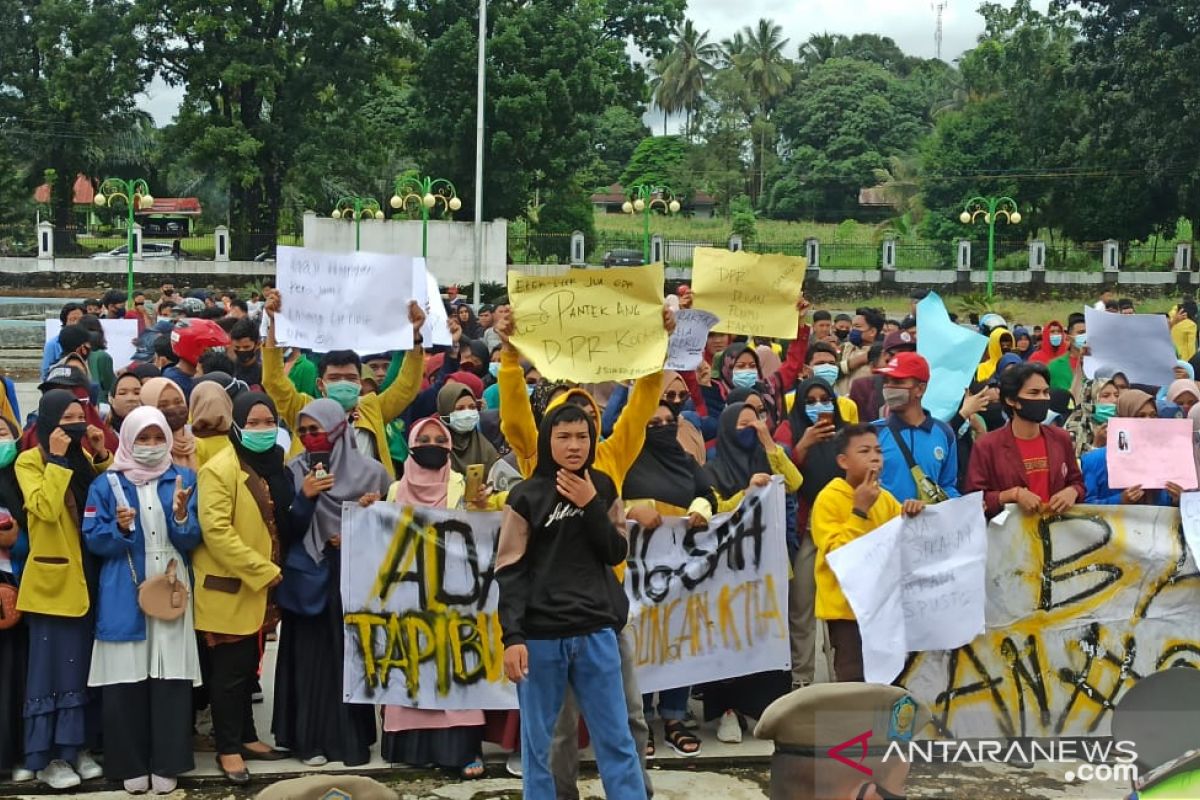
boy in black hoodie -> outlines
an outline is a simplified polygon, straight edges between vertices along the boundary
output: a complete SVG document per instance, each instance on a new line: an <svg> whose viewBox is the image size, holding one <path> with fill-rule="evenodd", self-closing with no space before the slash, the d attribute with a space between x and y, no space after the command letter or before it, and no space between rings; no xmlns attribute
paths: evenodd
<svg viewBox="0 0 1200 800"><path fill-rule="evenodd" d="M597 436L590 414L575 404L564 404L549 411L540 425L538 462L533 475L512 490L505 507L496 563L506 676L517 684L522 720L523 789L526 800L555 800L555 783L549 767L551 740L569 683L586 718L606 796L612 800L644 800L646 793L637 751L629 728L621 682L612 679L621 669L617 635L628 619L628 601L611 568L625 560L628 547L623 509L615 486L609 476L591 469Z"/></svg>

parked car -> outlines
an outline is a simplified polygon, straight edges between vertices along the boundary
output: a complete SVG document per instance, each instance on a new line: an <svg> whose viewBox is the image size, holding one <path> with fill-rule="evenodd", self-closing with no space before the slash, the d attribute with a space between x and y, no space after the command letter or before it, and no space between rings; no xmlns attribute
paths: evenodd
<svg viewBox="0 0 1200 800"><path fill-rule="evenodd" d="M642 266L644 263L642 251L628 249L609 250L604 254L603 261L604 268L628 266Z"/></svg>
<svg viewBox="0 0 1200 800"><path fill-rule="evenodd" d="M143 242L142 246L143 260L158 259L169 259L173 258L170 244ZM91 256L92 259L125 259L127 255L127 245L121 245L106 252L96 253Z"/></svg>

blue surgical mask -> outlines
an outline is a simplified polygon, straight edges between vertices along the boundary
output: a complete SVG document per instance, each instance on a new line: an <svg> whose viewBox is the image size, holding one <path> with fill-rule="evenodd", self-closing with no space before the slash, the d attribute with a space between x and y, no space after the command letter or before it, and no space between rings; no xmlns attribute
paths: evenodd
<svg viewBox="0 0 1200 800"><path fill-rule="evenodd" d="M831 386L840 378L840 369L837 364L823 364L812 367L812 371L813 377L824 381Z"/></svg>
<svg viewBox="0 0 1200 800"><path fill-rule="evenodd" d="M1074 335L1074 341L1075 347L1081 349L1085 347L1087 343L1087 337L1086 333Z"/></svg>
<svg viewBox="0 0 1200 800"><path fill-rule="evenodd" d="M743 389L749 389L754 387L757 383L759 379L757 370L753 369L736 369L732 371L731 378L732 384L734 388Z"/></svg>
<svg viewBox="0 0 1200 800"><path fill-rule="evenodd" d="M489 372L493 378L498 378L499 371L501 366L500 362L489 362Z"/></svg>
<svg viewBox="0 0 1200 800"><path fill-rule="evenodd" d="M739 447L744 450L750 450L754 445L757 440L757 430L751 427L741 429L736 432L736 440Z"/></svg>
<svg viewBox="0 0 1200 800"><path fill-rule="evenodd" d="M1048 338L1050 343L1053 347L1057 347L1061 346L1063 338L1062 334L1050 334Z"/></svg>
<svg viewBox="0 0 1200 800"><path fill-rule="evenodd" d="M816 423L821 414L832 414L834 411L834 406L832 402L816 403L806 405L806 414L812 423Z"/></svg>

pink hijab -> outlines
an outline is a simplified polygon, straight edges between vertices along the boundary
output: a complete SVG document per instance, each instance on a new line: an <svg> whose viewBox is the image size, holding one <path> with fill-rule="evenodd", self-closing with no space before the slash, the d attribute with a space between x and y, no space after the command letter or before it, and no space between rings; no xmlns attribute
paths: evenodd
<svg viewBox="0 0 1200 800"><path fill-rule="evenodd" d="M447 502L448 484L451 468L449 458L441 470L431 470L420 466L410 457L405 463L404 475L399 482L394 500L398 503L426 507L445 508ZM422 429L430 425L436 426L446 437L446 449L451 450L451 435L449 430L436 416L417 421L413 426L408 441L410 452L415 446Z"/></svg>
<svg viewBox="0 0 1200 800"><path fill-rule="evenodd" d="M173 443L173 435L162 412L151 406L139 406L132 411L124 419L119 435L119 442L112 466L113 470L120 472L132 483L139 486L144 485L161 477L173 464L170 451ZM150 468L142 465L133 459L133 444L144 428L156 426L164 433L167 449L162 461Z"/></svg>

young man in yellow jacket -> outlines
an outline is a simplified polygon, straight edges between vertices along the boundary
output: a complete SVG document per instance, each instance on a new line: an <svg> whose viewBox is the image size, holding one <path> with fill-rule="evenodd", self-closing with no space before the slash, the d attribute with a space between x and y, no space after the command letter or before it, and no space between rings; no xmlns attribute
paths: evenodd
<svg viewBox="0 0 1200 800"><path fill-rule="evenodd" d="M361 361L353 351L333 351L322 357L317 386L323 396L336 400L346 410L349 423L355 427L355 440L360 451L381 462L391 478L395 478L394 467L389 453L386 426L402 414L419 394L423 377L424 360L419 331L425 320L425 313L416 302L410 302L408 310L414 329L414 348L405 355L399 377L382 393L362 395ZM274 315L283 306L278 290L268 290L264 311L268 318L268 334L262 354L262 378L264 390L276 405L280 420L294 430L301 410L315 398L297 390L288 377L284 367L283 355L275 337ZM304 452L299 437L293 436L288 458Z"/></svg>
<svg viewBox="0 0 1200 800"><path fill-rule="evenodd" d="M883 456L876 429L868 424L843 427L836 439L838 465L845 473L845 478L833 478L817 496L811 515L811 533L815 547L816 617L826 621L834 658L835 679L840 682L864 680L861 637L856 618L827 560L830 552L876 529L899 515L914 516L923 510L924 502L917 500L906 500L902 506L879 482Z"/></svg>

